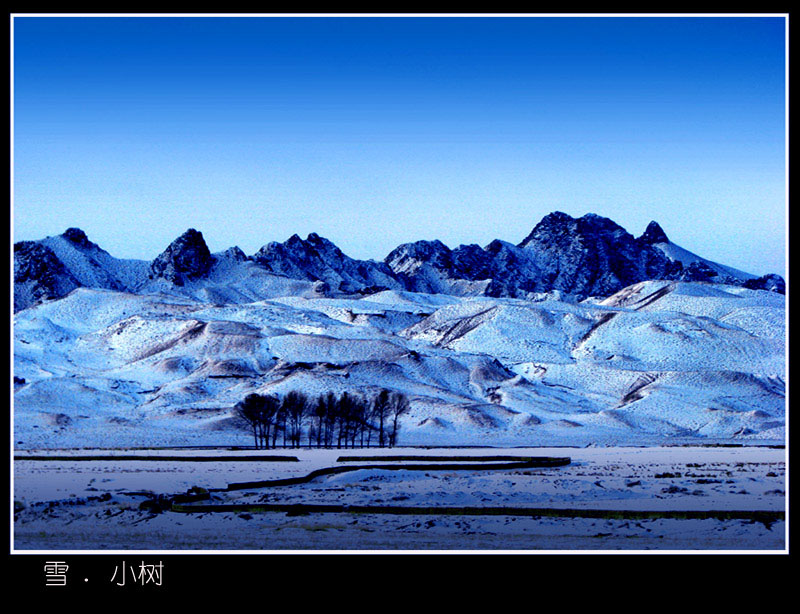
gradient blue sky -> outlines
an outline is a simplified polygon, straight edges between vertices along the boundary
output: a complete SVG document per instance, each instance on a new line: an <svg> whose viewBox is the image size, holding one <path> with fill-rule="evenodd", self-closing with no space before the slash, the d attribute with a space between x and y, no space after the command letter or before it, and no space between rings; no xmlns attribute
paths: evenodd
<svg viewBox="0 0 800 614"><path fill-rule="evenodd" d="M500 238L517 244L545 214L558 209L575 216L592 212L612 218L637 236L655 218L673 241L704 256L756 274L785 273L784 18L14 18L14 239L38 239L76 225L116 257L151 259L189 226L202 231L213 252L236 244L250 254L267 242L317 231L354 257L381 259L400 242L438 238L452 247Z"/></svg>

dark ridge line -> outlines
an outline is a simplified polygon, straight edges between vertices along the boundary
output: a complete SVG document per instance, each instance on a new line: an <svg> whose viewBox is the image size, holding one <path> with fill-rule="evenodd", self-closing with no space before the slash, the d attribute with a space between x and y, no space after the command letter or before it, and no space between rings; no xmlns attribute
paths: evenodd
<svg viewBox="0 0 800 614"><path fill-rule="evenodd" d="M317 477L361 470L426 470L430 471L439 470L492 470L519 469L541 467L554 467L567 465L571 463L571 459L567 457L538 457L527 461L504 463L451 464L381 465L363 465L339 467L329 467L315 470L304 476L280 479L235 483L228 484L226 489L210 489L216 492L260 488L275 487L307 483Z"/></svg>
<svg viewBox="0 0 800 614"><path fill-rule="evenodd" d="M387 455L385 456L341 456L337 458L337 462L367 461L469 461L480 462L507 461L530 462L544 459L546 457L500 456L423 456L403 455L395 456Z"/></svg>
<svg viewBox="0 0 800 614"><path fill-rule="evenodd" d="M479 317L491 312L496 311L497 307L493 306L470 316L458 319L441 337L434 345L440 347L457 340L478 327L482 322L482 320L475 322Z"/></svg>
<svg viewBox="0 0 800 614"><path fill-rule="evenodd" d="M424 506L420 507L406 506L355 505L333 504L237 504L195 505L173 504L172 511L181 513L245 512L257 513L274 512L283 512L293 516L314 513L386 514L405 515L500 515L542 517L564 517L618 519L693 519L748 520L761 522L768 526L777 521L785 520L785 511L737 510L623 510L589 509L500 507L446 507Z"/></svg>
<svg viewBox="0 0 800 614"><path fill-rule="evenodd" d="M637 311L656 301L674 290L674 284L672 283L666 285L658 290L634 303L632 305L639 305L633 309L637 310Z"/></svg>
<svg viewBox="0 0 800 614"><path fill-rule="evenodd" d="M175 338L160 344L158 344L154 347L137 356L134 360L142 360L166 351L181 343L192 341L206 330L209 322L198 321L187 330L180 333Z"/></svg>
<svg viewBox="0 0 800 614"><path fill-rule="evenodd" d="M631 403L641 400L645 396L639 393L660 378L660 373L645 372L640 376L637 379L621 399L620 402L615 409L621 408Z"/></svg>
<svg viewBox="0 0 800 614"><path fill-rule="evenodd" d="M64 456L46 456L38 455L36 456L14 456L14 461L25 461L29 460L36 461L174 461L197 462L232 462L236 461L247 462L299 462L299 458L292 456L195 456L148 456L124 455Z"/></svg>
<svg viewBox="0 0 800 614"><path fill-rule="evenodd" d="M617 315L617 312L609 312L602 315L581 338L576 345L573 351L576 350L584 344L589 338L598 328L612 319Z"/></svg>

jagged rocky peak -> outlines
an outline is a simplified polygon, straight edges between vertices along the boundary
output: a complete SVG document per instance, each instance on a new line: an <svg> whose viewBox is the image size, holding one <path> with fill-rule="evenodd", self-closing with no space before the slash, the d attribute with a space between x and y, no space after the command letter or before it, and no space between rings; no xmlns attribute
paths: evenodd
<svg viewBox="0 0 800 614"><path fill-rule="evenodd" d="M209 250L201 233L193 228L188 230L170 244L151 264L152 277L160 277L180 286L186 282L204 277L213 265L214 259Z"/></svg>
<svg viewBox="0 0 800 614"><path fill-rule="evenodd" d="M299 235L295 233L290 238L285 241L284 245L288 246L299 245L304 245L305 242L303 240Z"/></svg>
<svg viewBox="0 0 800 614"><path fill-rule="evenodd" d="M452 265L452 252L445 244L438 240L421 240L415 242L402 244L390 252L384 260L395 272L403 271L410 262L425 262L436 268L449 269Z"/></svg>
<svg viewBox="0 0 800 614"><path fill-rule="evenodd" d="M484 248L486 252L493 255L511 246L516 247L504 241L497 239L495 239L488 244Z"/></svg>
<svg viewBox="0 0 800 614"><path fill-rule="evenodd" d="M486 250L475 244L461 245L451 252L453 274L457 277L470 280L479 280L491 278L491 271L490 269L492 256Z"/></svg>
<svg viewBox="0 0 800 614"><path fill-rule="evenodd" d="M587 214L580 218L575 218L563 212L557 211L545 216L534 228L531 232L518 246L524 248L534 245L539 245L549 243L559 243L565 240L570 240L576 236L591 235L608 235L613 234L626 235L633 239L626 230L612 220L592 213Z"/></svg>
<svg viewBox="0 0 800 614"><path fill-rule="evenodd" d="M244 252L242 249L237 246L234 246L227 249L219 254L217 254L223 258L231 260L235 262L243 262L250 259Z"/></svg>
<svg viewBox="0 0 800 614"><path fill-rule="evenodd" d="M541 291L558 290L582 299L588 296L608 296L628 285L648 279L665 279L674 275L671 262L663 253L651 246L640 242L613 220L594 214L588 214L576 219L562 212L554 212L544 217L518 246L530 253L541 274L537 286Z"/></svg>
<svg viewBox="0 0 800 614"><path fill-rule="evenodd" d="M333 242L326 238L312 232L307 236L306 243L318 252L325 252L332 255L336 255L338 257L342 257L343 253Z"/></svg>
<svg viewBox="0 0 800 614"><path fill-rule="evenodd" d="M66 239L78 247L88 248L95 246L95 244L90 241L84 231L79 228L70 227L61 235Z"/></svg>
<svg viewBox="0 0 800 614"><path fill-rule="evenodd" d="M555 234L568 234L575 229L575 224L576 220L569 215L558 210L547 215L538 223L524 240L517 245L520 247L527 247L535 238Z"/></svg>
<svg viewBox="0 0 800 614"><path fill-rule="evenodd" d="M663 230L657 222L651 221L648 225L645 231L638 239L641 242L648 245L652 245L660 243L669 243L669 239Z"/></svg>
<svg viewBox="0 0 800 614"><path fill-rule="evenodd" d="M312 232L307 236L306 241L312 244L329 245L333 245L333 243L327 239L321 236L314 232Z"/></svg>
<svg viewBox="0 0 800 614"><path fill-rule="evenodd" d="M587 247L598 241L611 244L617 241L621 241L626 244L633 244L634 238L625 229L611 219L590 213L580 218L574 218L564 212L554 212L545 216L522 242L517 247L531 250L552 249L562 250L570 246L582 246Z"/></svg>
<svg viewBox="0 0 800 614"><path fill-rule="evenodd" d="M310 233L305 241L296 234L283 243L272 242L263 246L253 257L254 261L272 273L292 278L325 282L330 292L356 293L375 288L403 288L387 265L382 262L356 260L346 255L331 241L315 233Z"/></svg>
<svg viewBox="0 0 800 614"><path fill-rule="evenodd" d="M297 272L295 269L302 271L313 265L313 261L318 259L319 255L315 249L312 241L303 240L298 234L294 234L283 243L273 241L263 246L254 256L255 261L273 271L295 277ZM318 235L312 233L309 238L315 237L319 239Z"/></svg>
<svg viewBox="0 0 800 614"><path fill-rule="evenodd" d="M301 261L306 262L319 257L327 257L334 256L340 259L343 254L335 244L329 240L315 233L310 233L304 241L298 234L294 234L286 241L282 245L274 242L264 246L259 253L266 256L271 252L277 249L280 253L289 255Z"/></svg>

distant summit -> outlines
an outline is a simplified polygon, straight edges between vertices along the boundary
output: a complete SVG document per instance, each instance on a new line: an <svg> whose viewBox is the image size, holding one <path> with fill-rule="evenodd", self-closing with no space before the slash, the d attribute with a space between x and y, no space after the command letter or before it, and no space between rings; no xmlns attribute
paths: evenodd
<svg viewBox="0 0 800 614"><path fill-rule="evenodd" d="M348 293L358 293L366 290L403 289L387 265L379 262L356 260L347 256L329 240L314 233L310 233L305 241L295 234L283 243L272 242L262 247L253 257L254 261L273 273L293 278L325 283L327 288L335 292Z"/></svg>
<svg viewBox="0 0 800 614"><path fill-rule="evenodd" d="M682 267L648 244L638 241L622 227L610 219L594 214L588 214L576 219L562 212L555 212L546 216L518 246L530 252L541 272L541 291L558 290L582 299L591 296L608 296L631 284L652 279L674 279Z"/></svg>
<svg viewBox="0 0 800 614"><path fill-rule="evenodd" d="M78 246L84 248L90 248L96 245L90 241L84 231L79 228L68 228L62 235L65 239Z"/></svg>
<svg viewBox="0 0 800 614"><path fill-rule="evenodd" d="M191 228L176 239L151 263L152 276L165 279L181 287L185 282L199 279L208 273L214 261L201 232Z"/></svg>
<svg viewBox="0 0 800 614"><path fill-rule="evenodd" d="M669 240L666 234L658 223L652 220L648 225L644 233L640 236L638 240L643 243L648 245L652 245L660 243L669 243Z"/></svg>

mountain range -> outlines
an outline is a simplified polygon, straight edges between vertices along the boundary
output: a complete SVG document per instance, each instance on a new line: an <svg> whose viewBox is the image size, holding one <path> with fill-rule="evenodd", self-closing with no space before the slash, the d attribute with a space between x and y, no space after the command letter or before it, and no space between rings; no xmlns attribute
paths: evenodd
<svg viewBox="0 0 800 614"><path fill-rule="evenodd" d="M673 243L655 221L637 238L607 218L551 213L518 244L495 240L486 246L464 245L451 249L438 240L399 245L381 262L351 259L328 240L315 234L267 244L250 257L236 247L212 254L200 232L190 228L151 261L116 259L74 227L59 235L15 244L13 406L15 448L248 445L250 435L233 413L234 405L251 393L283 395L300 389L310 395L347 392L373 399L383 388L406 394L411 406L401 427L403 445L524 445L655 444L705 441L784 442L786 409L786 304L784 280L776 275L758 277L703 258Z"/></svg>
<svg viewBox="0 0 800 614"><path fill-rule="evenodd" d="M283 243L270 242L249 257L237 246L212 255L200 231L188 229L152 261L117 259L93 242L79 228L70 228L61 235L14 244L14 312L48 301L58 299L81 287L139 294L175 294L210 303L246 303L281 296L332 297L363 296L389 290L468 297L473 296L532 299L551 292L568 301L608 297L630 285L649 280L710 282L785 293L785 281L777 274L759 277L707 260L671 242L658 223L652 221L642 235L636 238L612 220L591 213L577 219L558 211L545 216L518 245L496 239L484 247L472 243L451 249L438 240L406 243L392 250L383 261L359 260L349 257L330 241L312 232L305 240L295 234Z"/></svg>

